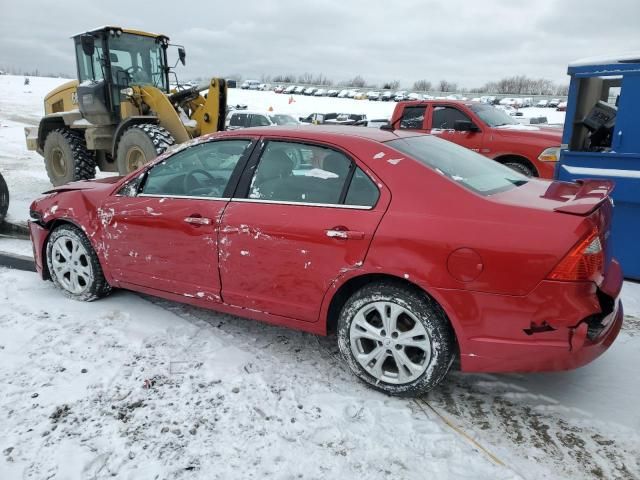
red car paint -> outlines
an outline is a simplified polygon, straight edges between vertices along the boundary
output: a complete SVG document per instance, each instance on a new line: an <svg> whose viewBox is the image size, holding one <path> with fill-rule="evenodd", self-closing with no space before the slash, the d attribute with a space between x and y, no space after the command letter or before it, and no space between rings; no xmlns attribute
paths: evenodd
<svg viewBox="0 0 640 480"><path fill-rule="evenodd" d="M426 133L431 133L439 137L475 151L487 157L501 162L518 161L526 163L534 171L535 175L543 178L552 179L556 161L542 161L537 159L545 149L552 147L561 147L562 129L535 125L517 125L502 127L492 127L482 120L471 107L475 105L483 105L476 102L450 100L405 101L397 104L392 115L391 124L400 126L406 108L423 106L427 108L421 125L413 129ZM452 129L441 129L432 123L434 109L443 107L455 108L469 119L480 129L476 132L464 131L456 131Z"/></svg>
<svg viewBox="0 0 640 480"><path fill-rule="evenodd" d="M330 315L332 301L351 280L381 275L396 278L422 289L439 303L455 330L463 371L537 371L575 368L591 361L609 348L621 328L623 312L619 296L622 284L620 266L609 254L608 238L612 207L607 198L612 186L605 182L570 184L534 179L508 190L482 197L383 142L420 135L414 132L348 127L273 127L218 133L192 142L183 148L223 139L251 139L255 146L251 159L269 139L304 142L333 147L348 155L378 186L380 197L370 210L257 201L232 195L230 199L158 198L119 195L124 185L174 154L169 152L129 176L74 183L55 189L32 204L31 233L38 271L45 280L49 276L43 256L49 231L62 221L82 227L97 253L107 280L112 286L143 292L185 303L324 335L336 317ZM547 276L574 245L597 226L606 256L605 270L597 281L551 281ZM598 317L601 327L591 336L586 320ZM189 224L187 218L203 219Z"/></svg>

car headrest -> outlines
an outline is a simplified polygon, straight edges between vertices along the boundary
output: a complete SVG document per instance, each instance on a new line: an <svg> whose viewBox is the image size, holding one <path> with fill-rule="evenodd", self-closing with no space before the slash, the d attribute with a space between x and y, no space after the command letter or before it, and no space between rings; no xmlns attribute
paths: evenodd
<svg viewBox="0 0 640 480"><path fill-rule="evenodd" d="M343 155L338 153L329 153L323 160L323 170L325 170L337 174L341 178L345 178L348 172L350 167L350 163L348 159Z"/></svg>
<svg viewBox="0 0 640 480"><path fill-rule="evenodd" d="M291 175L293 171L293 162L283 150L274 150L268 152L260 161L258 168L258 175L261 181L263 181L278 178L283 178Z"/></svg>

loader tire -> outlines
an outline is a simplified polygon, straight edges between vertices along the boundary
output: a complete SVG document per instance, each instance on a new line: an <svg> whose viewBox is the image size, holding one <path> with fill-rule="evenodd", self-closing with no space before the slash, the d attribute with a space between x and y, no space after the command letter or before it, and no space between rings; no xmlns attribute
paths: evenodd
<svg viewBox="0 0 640 480"><path fill-rule="evenodd" d="M138 124L131 127L124 132L118 143L116 160L120 175L126 175L152 160L164 152L171 146L175 144L173 136L164 128L154 124Z"/></svg>
<svg viewBox="0 0 640 480"><path fill-rule="evenodd" d="M0 173L0 225L3 222L8 210L9 202L9 193L8 188L6 182Z"/></svg>
<svg viewBox="0 0 640 480"><path fill-rule="evenodd" d="M94 154L88 150L84 139L83 132L65 128L53 130L47 135L44 146L44 153L45 167L51 183L56 187L74 181L90 179L95 178L96 166Z"/></svg>

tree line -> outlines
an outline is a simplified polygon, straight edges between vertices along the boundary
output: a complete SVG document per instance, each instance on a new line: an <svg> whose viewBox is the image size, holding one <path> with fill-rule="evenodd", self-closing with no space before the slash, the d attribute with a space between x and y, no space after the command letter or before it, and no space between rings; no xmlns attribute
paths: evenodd
<svg viewBox="0 0 640 480"><path fill-rule="evenodd" d="M441 92L446 93L459 91L482 94L488 93L522 95L566 95L568 91L568 84L557 84L550 80L542 78L533 78L523 75L517 75L486 83L478 87L460 87L457 82L442 80L434 83L429 80L423 79L413 82L411 90L422 92ZM299 75L294 74L262 75L260 80L264 83L285 83L290 84L297 83L321 86L337 86L353 88L379 88L389 90L398 90L401 86L400 80L392 80L379 83L367 82L362 75L356 75L350 79L339 82L335 82L323 74L306 73Z"/></svg>

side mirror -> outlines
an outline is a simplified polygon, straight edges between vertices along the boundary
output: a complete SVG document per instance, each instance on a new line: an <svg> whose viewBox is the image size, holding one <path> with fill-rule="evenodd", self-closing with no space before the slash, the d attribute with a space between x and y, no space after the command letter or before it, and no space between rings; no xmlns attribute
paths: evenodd
<svg viewBox="0 0 640 480"><path fill-rule="evenodd" d="M95 40L93 36L88 34L81 35L81 43L82 49L85 55L89 56L93 56L95 49Z"/></svg>
<svg viewBox="0 0 640 480"><path fill-rule="evenodd" d="M466 132L478 132L479 128L471 121L467 120L456 120L454 123L454 129L455 131Z"/></svg>
<svg viewBox="0 0 640 480"><path fill-rule="evenodd" d="M178 47L178 50L179 60L183 65L184 67L185 63L186 57L186 52L184 48L185 47Z"/></svg>
<svg viewBox="0 0 640 480"><path fill-rule="evenodd" d="M324 116L325 115L320 114L316 115L315 120L312 122L317 125L319 124L323 124L324 122Z"/></svg>

